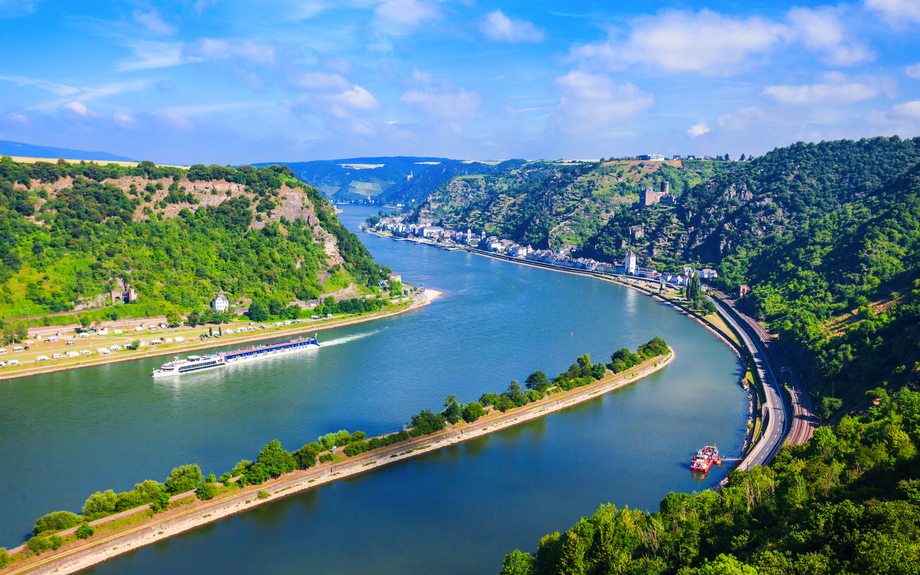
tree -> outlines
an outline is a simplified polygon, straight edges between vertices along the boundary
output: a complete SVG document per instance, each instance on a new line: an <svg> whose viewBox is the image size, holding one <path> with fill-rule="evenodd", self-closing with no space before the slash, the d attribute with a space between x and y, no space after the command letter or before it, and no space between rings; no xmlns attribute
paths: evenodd
<svg viewBox="0 0 920 575"><path fill-rule="evenodd" d="M176 311L170 310L166 315L167 324L171 325L178 325L181 321L181 317Z"/></svg>
<svg viewBox="0 0 920 575"><path fill-rule="evenodd" d="M94 534L94 530L91 526L86 523L82 523L78 528L75 534L78 539L86 539L90 537Z"/></svg>
<svg viewBox="0 0 920 575"><path fill-rule="evenodd" d="M289 472L295 469L295 461L291 454L281 448L280 442L276 439L267 444L257 458L256 463L262 465L266 473L273 478Z"/></svg>
<svg viewBox="0 0 920 575"><path fill-rule="evenodd" d="M46 515L38 519L32 531L34 536L46 531L59 531L73 527L79 524L81 519L78 515L67 511L58 511Z"/></svg>
<svg viewBox="0 0 920 575"><path fill-rule="evenodd" d="M200 315L197 311L193 311L187 316L187 320L188 324L192 327L196 327L201 321Z"/></svg>
<svg viewBox="0 0 920 575"><path fill-rule="evenodd" d="M82 512L84 518L89 521L110 515L115 512L115 508L117 500L117 496L114 491L110 489L103 493L97 492L90 496L83 505Z"/></svg>
<svg viewBox="0 0 920 575"><path fill-rule="evenodd" d="M254 299L250 305L248 314L250 319L255 322L261 322L267 320L269 316L268 311L262 303Z"/></svg>
<svg viewBox="0 0 920 575"><path fill-rule="evenodd" d="M209 500L217 495L217 489L214 483L209 482L205 482L198 486L196 490L196 497L201 500Z"/></svg>
<svg viewBox="0 0 920 575"><path fill-rule="evenodd" d="M482 405L478 402L472 402L465 405L462 414L463 420L469 423L477 420L485 414L485 411Z"/></svg>
<svg viewBox="0 0 920 575"><path fill-rule="evenodd" d="M514 551L506 555L503 561L503 568L499 575L531 575L535 570L536 563L533 557L528 553L515 549Z"/></svg>
<svg viewBox="0 0 920 575"><path fill-rule="evenodd" d="M171 494L177 494L193 490L203 481L203 474L197 464L188 464L174 468L166 481L166 489Z"/></svg>
<svg viewBox="0 0 920 575"><path fill-rule="evenodd" d="M306 469L315 465L319 451L313 446L308 444L299 449L292 454L295 464L295 469Z"/></svg>
<svg viewBox="0 0 920 575"><path fill-rule="evenodd" d="M247 485L258 485L263 483L271 477L262 463L253 463L247 470L244 476L245 481Z"/></svg>
<svg viewBox="0 0 920 575"><path fill-rule="evenodd" d="M507 392L507 396L516 406L520 406L526 404L526 398L521 390L521 386L513 379L510 384Z"/></svg>
<svg viewBox="0 0 920 575"><path fill-rule="evenodd" d="M541 371L536 371L527 377L525 381L525 385L527 389L535 390L540 392L544 392L551 385L545 373Z"/></svg>
<svg viewBox="0 0 920 575"><path fill-rule="evenodd" d="M441 414L446 420L452 424L458 423L461 417L461 406L457 403L455 395L450 395L445 401L445 409Z"/></svg>

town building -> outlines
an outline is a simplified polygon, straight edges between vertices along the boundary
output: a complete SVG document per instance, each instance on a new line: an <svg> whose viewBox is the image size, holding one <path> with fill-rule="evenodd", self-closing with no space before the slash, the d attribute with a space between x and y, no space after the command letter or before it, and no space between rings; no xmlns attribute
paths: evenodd
<svg viewBox="0 0 920 575"><path fill-rule="evenodd" d="M635 254L631 250L627 252L625 260L625 273L629 275L635 275L637 267L637 259Z"/></svg>
<svg viewBox="0 0 920 575"><path fill-rule="evenodd" d="M647 161L664 161L665 159L664 155L660 154L649 154L647 155L640 155L636 157L640 160Z"/></svg>
<svg viewBox="0 0 920 575"><path fill-rule="evenodd" d="M751 292L751 288L749 286L745 285L740 285L738 288L737 292L737 296L739 299L746 296L747 295Z"/></svg>
<svg viewBox="0 0 920 575"><path fill-rule="evenodd" d="M228 311L230 306L229 301L226 295L222 294L216 294L211 303L211 308L218 312L224 312Z"/></svg>

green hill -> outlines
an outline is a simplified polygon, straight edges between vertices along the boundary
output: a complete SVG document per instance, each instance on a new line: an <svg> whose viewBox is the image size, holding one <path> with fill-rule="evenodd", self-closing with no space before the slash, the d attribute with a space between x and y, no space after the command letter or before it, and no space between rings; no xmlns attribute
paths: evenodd
<svg viewBox="0 0 920 575"><path fill-rule="evenodd" d="M140 295L136 302L118 306L118 315L135 316L196 310L220 291L230 294L234 304L241 298L288 301L311 299L355 282L366 292L384 273L357 238L337 221L333 208L315 189L296 180L287 167L236 168L196 165L188 169L164 168L145 161L135 167L89 164L46 163L18 164L5 157L0 162L0 304L0 318L71 310L79 307L111 304L108 291L127 285Z"/></svg>

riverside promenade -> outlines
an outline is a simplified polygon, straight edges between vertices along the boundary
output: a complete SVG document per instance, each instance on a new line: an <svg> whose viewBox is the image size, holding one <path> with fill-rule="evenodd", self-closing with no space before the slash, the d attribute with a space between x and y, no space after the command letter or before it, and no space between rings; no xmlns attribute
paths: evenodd
<svg viewBox="0 0 920 575"><path fill-rule="evenodd" d="M71 542L56 551L15 563L0 573L74 573L118 555L215 521L271 500L332 482L392 463L506 429L574 406L635 382L661 370L673 361L675 354L672 348L668 355L655 357L620 374L608 373L602 380L570 390L553 393L541 400L503 413L493 409L473 423L460 423L434 434L423 436L349 458L345 461L326 463L306 470L292 472L260 485L252 486L229 492L208 501L196 500L192 491L174 496L173 501L192 500L186 504L161 514L146 518L106 535L104 527L88 540ZM147 515L149 506L143 506L120 516L118 521L126 521L125 514L135 517ZM98 526L113 521L113 516L92 523ZM269 497L259 498L259 491L269 492ZM59 534L66 537L73 529Z"/></svg>

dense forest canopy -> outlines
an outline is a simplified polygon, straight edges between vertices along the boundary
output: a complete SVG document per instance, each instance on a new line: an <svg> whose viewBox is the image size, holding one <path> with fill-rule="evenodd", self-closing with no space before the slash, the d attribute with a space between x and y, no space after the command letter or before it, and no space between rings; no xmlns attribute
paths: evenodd
<svg viewBox="0 0 920 575"><path fill-rule="evenodd" d="M139 293L137 305L152 313L198 310L219 291L236 298L308 300L352 282L373 286L389 271L374 263L365 246L337 220L334 209L316 190L297 181L288 167L274 166L258 168L195 165L186 170L140 162L136 167L87 163L17 163L6 157L0 161L0 314L16 318L27 307L30 315L67 310L127 285Z"/></svg>

